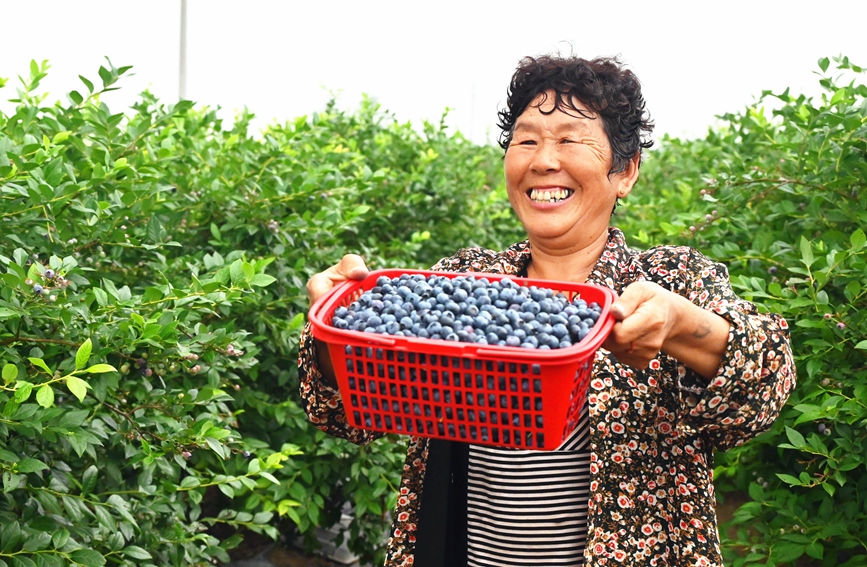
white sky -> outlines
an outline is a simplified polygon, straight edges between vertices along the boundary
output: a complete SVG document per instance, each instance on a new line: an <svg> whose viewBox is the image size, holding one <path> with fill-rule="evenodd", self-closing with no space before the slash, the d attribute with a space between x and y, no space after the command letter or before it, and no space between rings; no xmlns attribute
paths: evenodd
<svg viewBox="0 0 867 567"><path fill-rule="evenodd" d="M767 89L819 94L816 61L822 56L847 55L856 63L867 67L867 41L864 37L867 6L866 0L680 2L623 0L619 2L475 0L425 2L371 0L312 2L264 0L188 0L188 56L187 97L202 105L222 108L227 118L245 106L255 112L260 126L321 110L332 93L339 93L339 106L351 110L366 92L403 121L439 120L446 107L452 109L446 122L477 142L496 139L496 112L501 107L512 71L520 57L561 49L586 57L620 54L642 81L657 135L701 136L719 113L739 111ZM81 86L79 73L98 83L97 69L108 55L116 66L132 65L135 76L121 81L122 90L102 99L115 111L125 110L145 87L167 102L178 100L180 0L133 2L117 0L0 0L0 76L11 79L0 92L0 108L8 113L19 75L27 75L30 59L48 59L53 67L43 85L52 101Z"/></svg>

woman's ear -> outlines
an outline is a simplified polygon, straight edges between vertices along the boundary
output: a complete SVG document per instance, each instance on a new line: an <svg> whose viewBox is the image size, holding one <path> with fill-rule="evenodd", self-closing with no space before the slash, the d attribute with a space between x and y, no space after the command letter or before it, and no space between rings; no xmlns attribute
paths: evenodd
<svg viewBox="0 0 867 567"><path fill-rule="evenodd" d="M627 164L624 170L616 174L615 184L619 198L624 198L631 192L632 188L637 181L639 176L640 153L636 152Z"/></svg>

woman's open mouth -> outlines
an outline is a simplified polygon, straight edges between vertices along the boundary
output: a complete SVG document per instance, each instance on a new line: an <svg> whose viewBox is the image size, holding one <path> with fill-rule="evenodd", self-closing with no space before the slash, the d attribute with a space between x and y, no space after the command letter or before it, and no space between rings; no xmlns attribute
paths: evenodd
<svg viewBox="0 0 867 567"><path fill-rule="evenodd" d="M528 196L532 201L540 203L556 203L564 200L570 197L574 192L574 190L565 188L536 189L534 188L527 192Z"/></svg>

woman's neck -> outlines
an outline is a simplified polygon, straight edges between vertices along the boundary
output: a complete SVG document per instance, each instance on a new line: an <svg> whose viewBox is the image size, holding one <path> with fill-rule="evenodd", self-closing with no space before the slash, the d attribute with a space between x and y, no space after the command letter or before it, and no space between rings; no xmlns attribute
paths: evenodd
<svg viewBox="0 0 867 567"><path fill-rule="evenodd" d="M527 268L527 274L529 278L584 283L591 273L607 244L608 240L608 230L606 229L596 238L585 246L568 248L556 247L543 240L530 239L532 259Z"/></svg>

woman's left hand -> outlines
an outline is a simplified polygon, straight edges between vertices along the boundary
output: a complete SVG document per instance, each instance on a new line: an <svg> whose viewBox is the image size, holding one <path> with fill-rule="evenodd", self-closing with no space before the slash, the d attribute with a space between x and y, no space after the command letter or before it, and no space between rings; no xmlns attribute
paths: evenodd
<svg viewBox="0 0 867 567"><path fill-rule="evenodd" d="M687 299L652 282L640 281L629 285L612 305L610 311L616 322L604 345L619 361L640 370L647 368L650 362L662 351L677 359L708 379L716 374L728 340L729 322L720 316L700 308Z"/></svg>

